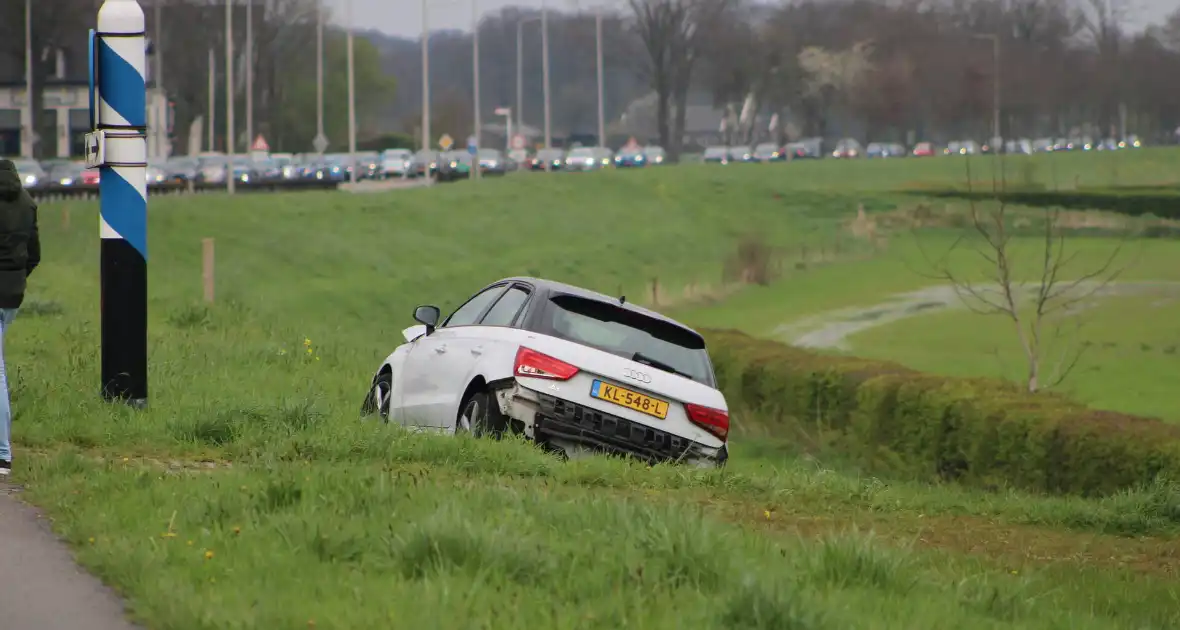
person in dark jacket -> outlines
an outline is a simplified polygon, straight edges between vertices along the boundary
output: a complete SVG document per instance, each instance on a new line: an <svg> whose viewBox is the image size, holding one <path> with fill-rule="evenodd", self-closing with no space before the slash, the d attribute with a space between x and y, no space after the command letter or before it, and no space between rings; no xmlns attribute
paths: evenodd
<svg viewBox="0 0 1180 630"><path fill-rule="evenodd" d="M12 161L0 158L0 478L10 473L12 460L11 437L11 408L3 352L4 339L12 322L23 302L28 277L40 262L40 244L37 225L37 205L24 187Z"/></svg>

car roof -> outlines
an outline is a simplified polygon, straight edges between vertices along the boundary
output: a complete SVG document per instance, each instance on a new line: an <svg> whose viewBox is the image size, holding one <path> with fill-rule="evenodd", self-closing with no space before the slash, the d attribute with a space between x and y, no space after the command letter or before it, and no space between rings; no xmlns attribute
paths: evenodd
<svg viewBox="0 0 1180 630"><path fill-rule="evenodd" d="M532 285L539 291L550 293L561 293L603 302L668 323L699 336L698 332L686 325L662 314L637 305L630 302L619 303L618 296L612 296L561 282L541 278L524 276L519 276L500 279L486 286L509 282L520 282Z"/></svg>

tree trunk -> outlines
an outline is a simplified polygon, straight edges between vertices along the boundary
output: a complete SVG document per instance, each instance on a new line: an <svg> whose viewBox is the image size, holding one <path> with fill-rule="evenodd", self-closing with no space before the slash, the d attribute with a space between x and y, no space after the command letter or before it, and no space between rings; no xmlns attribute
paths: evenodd
<svg viewBox="0 0 1180 630"><path fill-rule="evenodd" d="M654 82L657 96L657 125L660 146L666 147L671 153L670 141L669 118L669 112L670 90L666 76L666 72L662 69L656 68L657 75Z"/></svg>

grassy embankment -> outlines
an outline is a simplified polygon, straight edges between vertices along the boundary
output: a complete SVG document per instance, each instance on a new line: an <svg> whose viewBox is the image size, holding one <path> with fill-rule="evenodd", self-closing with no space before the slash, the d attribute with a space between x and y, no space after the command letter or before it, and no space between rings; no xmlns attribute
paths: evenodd
<svg viewBox="0 0 1180 630"><path fill-rule="evenodd" d="M643 292L651 276L670 288L716 278L739 237L754 229L776 245L829 242L858 202L892 204L883 192L811 189L851 166L867 180L894 164L783 165L782 170L671 170L502 180L377 196L307 195L159 200L151 208L151 408L141 414L98 402L96 224L94 205L72 204L68 230L52 204L41 212L46 263L34 277L29 302L5 343L16 410L17 482L28 485L27 498L46 508L85 564L126 594L137 616L153 628L280 627L538 627L929 628L1163 628L1177 625L1177 528L1164 487L1098 501L977 492L863 478L785 456L758 440L736 438L734 464L725 473L698 473L598 460L559 464L525 446L412 435L357 421L357 409L372 367L397 343L412 306L429 301L447 308L494 277L530 272L610 291ZM217 303L200 305L200 238L217 238ZM786 286L866 263L851 262L793 275ZM862 258L872 250L847 238L838 256ZM832 294L821 308L854 298ZM932 180L946 166L929 161Z"/></svg>
<svg viewBox="0 0 1180 630"><path fill-rule="evenodd" d="M768 287L752 287L723 302L678 309L677 314L698 325L739 328L751 334L792 341L808 336L825 350L900 362L916 369L956 376L986 376L1021 381L1027 375L1027 364L1011 321L1003 316L983 316L964 308L931 307L933 303L955 299L946 281L928 276L938 272L933 262L968 230L946 228L911 233L907 227L897 225L881 252L870 259L816 267ZM1105 292L1085 301L1083 311L1059 326L1056 318L1044 330L1054 338L1046 357L1046 380L1058 364L1068 365L1080 350L1081 357L1058 391L1093 407L1180 420L1180 406L1172 375L1180 368L1180 335L1173 323L1180 315L1180 242L1173 238L1122 238L1123 234L1150 219L1130 219L1109 213L1073 212L1061 222L1075 232L1066 238L1067 279L1093 272L1110 262L1114 282ZM1033 173L1032 182L1052 189L1054 169L1061 188L1180 184L1180 151L1161 149L1138 153L1068 154L1010 158L1005 170L1014 183ZM932 160L929 168L911 161L880 166L893 175L873 174L870 164L856 165L867 176L851 178L849 195L877 201L876 208L866 203L869 218L896 219L897 212L921 205L964 216L967 202L892 195L885 191L900 188L962 188L965 175L963 159ZM944 267L983 286L996 271L974 246L960 246ZM1011 252L1024 280L1036 280L1044 241L1025 230L1013 241ZM986 157L972 160L976 189L990 187L991 159ZM1013 207L1013 217L1038 218L1039 209ZM926 289L925 294L906 299L905 294ZM1106 238L1092 235L1105 230Z"/></svg>

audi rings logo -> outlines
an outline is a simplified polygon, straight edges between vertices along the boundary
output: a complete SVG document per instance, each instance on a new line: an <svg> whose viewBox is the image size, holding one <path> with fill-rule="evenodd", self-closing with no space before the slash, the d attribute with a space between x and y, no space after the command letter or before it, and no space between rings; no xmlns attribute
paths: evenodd
<svg viewBox="0 0 1180 630"><path fill-rule="evenodd" d="M635 380L642 383L649 384L653 381L649 374L628 368L625 368L623 372L624 377Z"/></svg>

